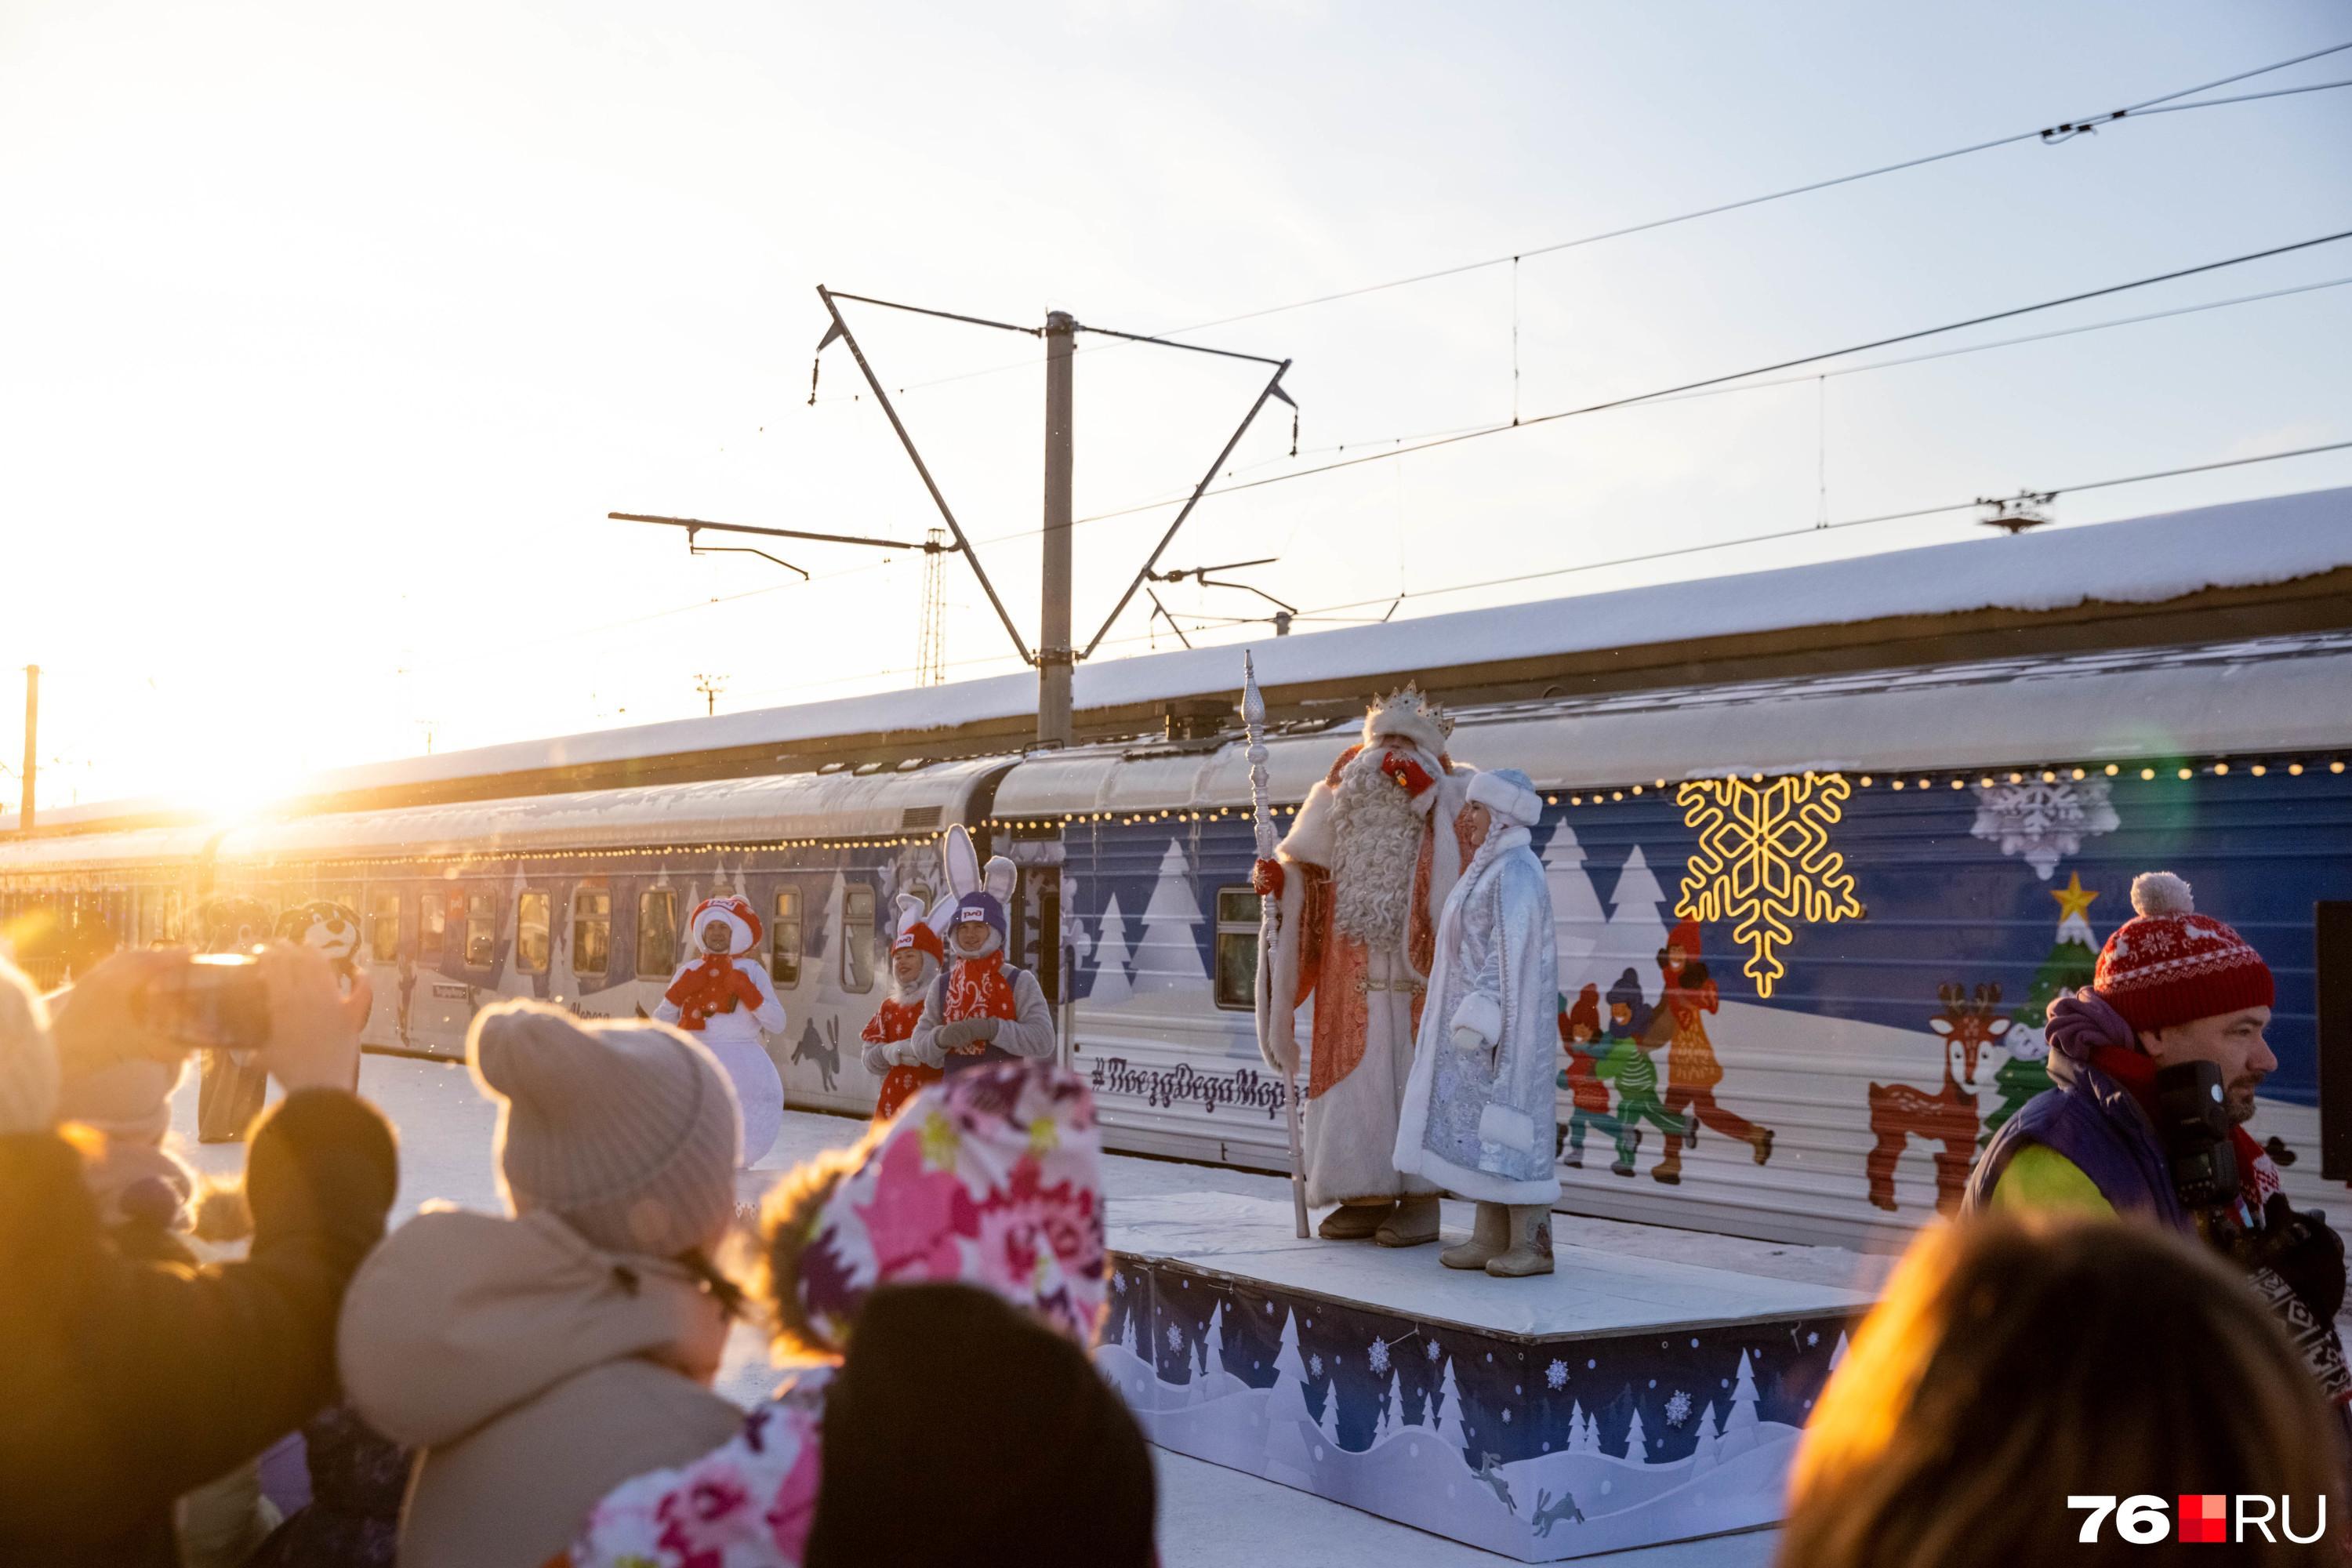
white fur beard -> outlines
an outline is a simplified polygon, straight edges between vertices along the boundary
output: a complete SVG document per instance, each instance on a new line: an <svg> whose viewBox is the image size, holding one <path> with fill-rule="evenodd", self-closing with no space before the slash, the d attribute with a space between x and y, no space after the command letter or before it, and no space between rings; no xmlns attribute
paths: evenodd
<svg viewBox="0 0 2352 1568"><path fill-rule="evenodd" d="M1333 873L1335 888L1334 921L1339 931L1369 946L1399 946L1407 929L1423 824L1409 795L1380 771L1381 752L1368 750L1349 764L1335 793Z"/></svg>

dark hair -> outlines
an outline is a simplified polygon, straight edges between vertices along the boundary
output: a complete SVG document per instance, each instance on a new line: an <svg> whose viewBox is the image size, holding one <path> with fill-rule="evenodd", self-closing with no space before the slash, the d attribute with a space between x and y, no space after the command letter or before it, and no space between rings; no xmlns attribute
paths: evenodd
<svg viewBox="0 0 2352 1568"><path fill-rule="evenodd" d="M2342 1531L2344 1436L2314 1380L2243 1278L2190 1242L2139 1222L2038 1216L1978 1218L1926 1232L1906 1257L1817 1405L1790 1473L1790 1508L1777 1562L1797 1568L1940 1568L1998 1563L2005 1568L2207 1562L2180 1542L2179 1519L2163 1544L2130 1544L2109 1518L2093 1545L2077 1541L2084 1514L2067 1506L2069 1495L2159 1496L2170 1510L2183 1494L2285 1496L2296 1533L2309 1534L2323 1499L2331 1531ZM2244 1542L2226 1562L2263 1564L2301 1561L2316 1548L2290 1545Z"/></svg>
<svg viewBox="0 0 2352 1568"><path fill-rule="evenodd" d="M805 1568L1017 1563L1031 1568L1149 1568L1154 1560L1155 1483L1146 1443L1131 1414L1078 1346L988 1292L955 1283L882 1287L863 1306L845 1363L827 1391L823 1432L823 1475Z"/></svg>

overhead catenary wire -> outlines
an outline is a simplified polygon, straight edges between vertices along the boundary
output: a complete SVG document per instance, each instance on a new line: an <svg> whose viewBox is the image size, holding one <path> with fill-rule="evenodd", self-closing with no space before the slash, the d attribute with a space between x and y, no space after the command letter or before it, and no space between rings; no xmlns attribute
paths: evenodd
<svg viewBox="0 0 2352 1568"><path fill-rule="evenodd" d="M2060 140L2170 105L2165 112L2224 105L2351 84L2345 81L2183 105L2174 100L2351 49L2352 39L2342 43L2165 94L2086 118L2064 121L1654 219L1380 282L1319 295L1162 331L1160 336L1176 336L1453 277L1721 215L2031 141Z"/></svg>
<svg viewBox="0 0 2352 1568"><path fill-rule="evenodd" d="M2352 39L2083 118L2063 121L1911 158L1500 255L1167 329L1154 336L1169 338L1468 274L1508 263L1515 268L1526 258L1549 255L1811 194L2028 142L2058 143L2130 118L2237 104L2352 86L2352 79L2186 103L2179 100L2352 49ZM982 367L898 386L900 394L1034 367L1034 360ZM1102 352L1120 346L1115 343L1076 353Z"/></svg>
<svg viewBox="0 0 2352 1568"><path fill-rule="evenodd" d="M1391 614L1406 602L1687 556L1791 539L1819 535L1825 526L1809 522L1803 526L1536 571L1406 593L1312 606L1299 614L1299 620L1317 619L1376 606L1388 606ZM2078 493L2351 449L2352 438L2289 449L2058 486L2035 493L2051 496ZM1987 504L1983 498L1836 521L1825 525L1828 530L1860 528L1966 511ZM839 685L859 680L883 680L904 671L889 669L745 694L749 698L814 685ZM950 662L949 668L1011 663L1003 655L974 657ZM1105 639L1105 646L1129 646L1148 640L1148 632Z"/></svg>
<svg viewBox="0 0 2352 1568"><path fill-rule="evenodd" d="M2350 228L2299 241L1960 320L1660 388L1469 430L1281 474L1210 488L1205 496L1223 495L1275 485L1406 455L1631 405L1661 401L1708 388L2057 308L2352 238ZM1074 526L1157 510L1178 502L1175 498L1137 504L1075 520Z"/></svg>
<svg viewBox="0 0 2352 1568"><path fill-rule="evenodd" d="M1648 400L1662 405L1811 383L2040 342L2338 288L2352 284L2352 275L2058 329L1768 380L1756 380ZM1490 428L1494 421L1380 437L1362 438L1302 450L1301 457L1314 457L1371 446L1388 446ZM1291 459L1280 455L1234 469L1234 473L1250 472Z"/></svg>

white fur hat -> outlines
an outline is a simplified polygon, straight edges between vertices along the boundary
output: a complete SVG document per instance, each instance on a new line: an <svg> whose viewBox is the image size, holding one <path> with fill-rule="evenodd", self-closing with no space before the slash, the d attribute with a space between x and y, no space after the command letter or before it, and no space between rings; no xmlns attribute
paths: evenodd
<svg viewBox="0 0 2352 1568"><path fill-rule="evenodd" d="M1545 803L1527 775L1517 769L1485 769L1475 775L1467 789L1468 801L1486 805L1496 817L1524 826L1533 826L1538 821Z"/></svg>

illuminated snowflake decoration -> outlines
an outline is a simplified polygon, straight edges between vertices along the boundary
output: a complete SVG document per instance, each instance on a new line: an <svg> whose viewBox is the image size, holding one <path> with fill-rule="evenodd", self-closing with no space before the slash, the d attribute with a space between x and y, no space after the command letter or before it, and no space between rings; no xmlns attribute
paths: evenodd
<svg viewBox="0 0 2352 1568"><path fill-rule="evenodd" d="M1562 1361L1554 1358L1549 1363L1545 1373L1547 1386L1555 1392L1563 1387L1568 1377L1568 1368Z"/></svg>
<svg viewBox="0 0 2352 1568"><path fill-rule="evenodd" d="M1808 773L1756 784L1738 779L1690 781L1676 795L1687 826L1698 830L1698 841L1683 878L1676 914L1698 921L1733 921L1735 940L1750 950L1744 970L1765 998L1786 971L1780 954L1795 939L1795 922L1823 923L1864 916L1841 854L1830 847L1829 829L1838 822L1851 788L1842 775Z"/></svg>
<svg viewBox="0 0 2352 1568"><path fill-rule="evenodd" d="M1806 1342L1809 1347L1818 1346L1820 1337L1817 1331L1809 1331L1806 1337Z"/></svg>
<svg viewBox="0 0 2352 1568"><path fill-rule="evenodd" d="M1373 1373L1386 1372L1391 1364L1390 1349L1385 1342L1376 1338L1371 1342L1368 1351L1368 1361Z"/></svg>
<svg viewBox="0 0 2352 1568"><path fill-rule="evenodd" d="M1318 1352L1310 1356L1308 1363L1308 1368L1311 1377L1320 1379L1324 1373L1324 1363Z"/></svg>
<svg viewBox="0 0 2352 1568"><path fill-rule="evenodd" d="M1669 1426L1678 1427L1688 1420L1692 1412L1692 1402L1687 1393L1678 1390L1671 1395L1665 1405L1665 1414Z"/></svg>
<svg viewBox="0 0 2352 1568"><path fill-rule="evenodd" d="M1424 1349L1425 1358L1433 1364L1440 1359L1441 1347L1434 1340L1425 1342Z"/></svg>
<svg viewBox="0 0 2352 1568"><path fill-rule="evenodd" d="M1129 1287L1127 1277L1122 1274L1114 1274L1114 1287L1117 1292L1122 1295L1128 1292Z"/></svg>
<svg viewBox="0 0 2352 1568"><path fill-rule="evenodd" d="M1183 1337L1178 1325L1171 1322L1167 1328L1165 1336L1170 1349L1173 1351L1181 1350L1183 1342Z"/></svg>
<svg viewBox="0 0 2352 1568"><path fill-rule="evenodd" d="M2078 853L2084 839L2115 831L2120 821L2109 800L2109 782L2101 776L2079 781L2042 782L2034 779L1977 788L1979 805L1971 832L1974 837L1997 843L2004 856L2020 856L2034 868L2039 879L2049 881L2062 858Z"/></svg>

